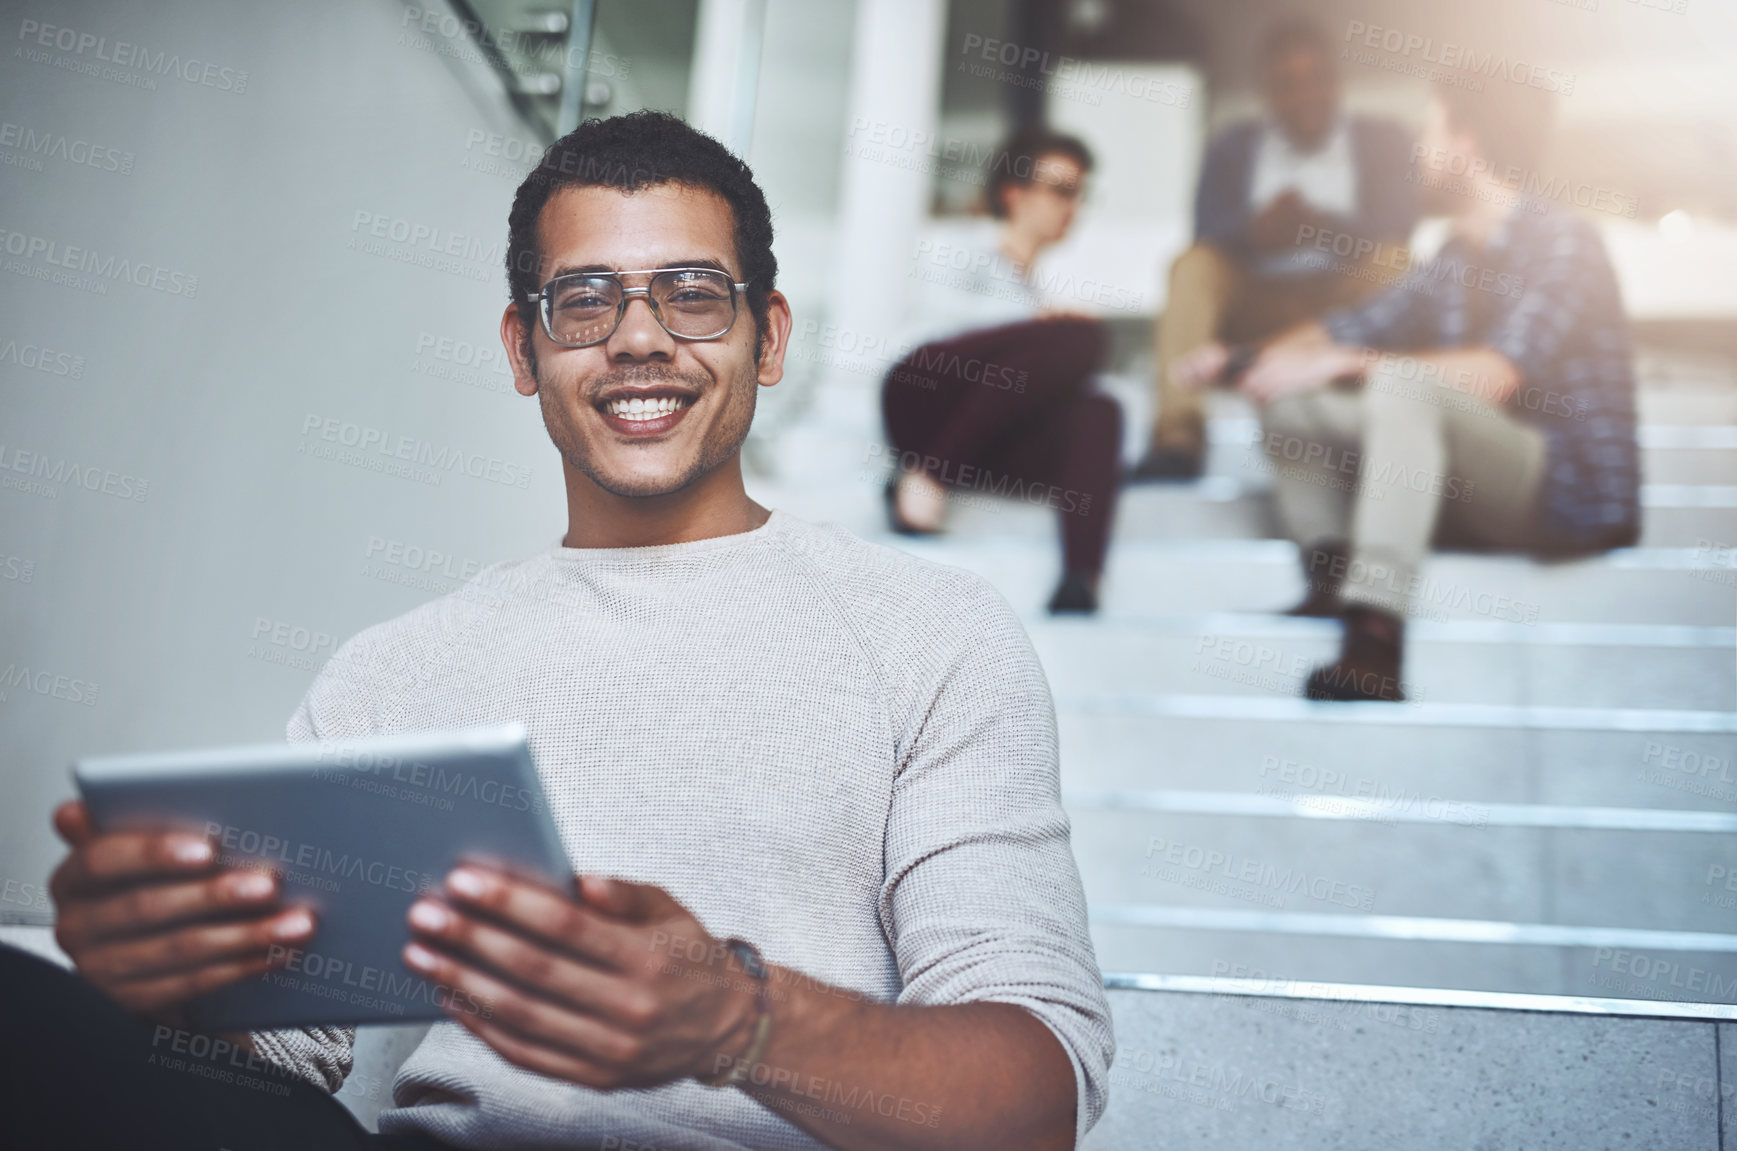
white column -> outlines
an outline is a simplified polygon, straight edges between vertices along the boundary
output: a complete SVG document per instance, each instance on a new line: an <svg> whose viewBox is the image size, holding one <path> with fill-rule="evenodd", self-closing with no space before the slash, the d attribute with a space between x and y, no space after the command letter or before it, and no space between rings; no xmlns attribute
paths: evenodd
<svg viewBox="0 0 1737 1151"><path fill-rule="evenodd" d="M933 178L927 169L931 143L938 139L946 0L858 0L853 38L850 89L840 174L840 202L828 321L862 338L894 340L903 319L912 253L927 212ZM878 434L878 374L835 369L824 378L822 393L833 415L848 424ZM877 134L892 144L873 146L870 137Z"/></svg>
<svg viewBox="0 0 1737 1151"><path fill-rule="evenodd" d="M751 138L765 16L766 0L700 0L690 76L687 120L690 124L724 142L739 156L747 156Z"/></svg>

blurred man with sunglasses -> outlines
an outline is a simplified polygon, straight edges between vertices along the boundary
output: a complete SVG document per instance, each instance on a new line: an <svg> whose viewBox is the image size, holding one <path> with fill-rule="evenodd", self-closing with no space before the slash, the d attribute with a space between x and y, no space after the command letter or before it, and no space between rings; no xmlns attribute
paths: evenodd
<svg viewBox="0 0 1737 1151"><path fill-rule="evenodd" d="M932 535L943 528L946 499L953 493L1022 500L1057 511L1063 552L1062 576L1049 602L1050 613L1095 613L1120 483L1121 407L1094 385L1110 344L1103 324L1066 297L1052 298L1032 271L1039 253L1066 238L1094 160L1082 140L1038 126L1016 132L994 152L984 189L995 231L977 244L954 247L945 262L918 262L917 321L905 335L906 354L882 382L882 409L888 438L899 462L887 485L887 509L895 532Z"/></svg>

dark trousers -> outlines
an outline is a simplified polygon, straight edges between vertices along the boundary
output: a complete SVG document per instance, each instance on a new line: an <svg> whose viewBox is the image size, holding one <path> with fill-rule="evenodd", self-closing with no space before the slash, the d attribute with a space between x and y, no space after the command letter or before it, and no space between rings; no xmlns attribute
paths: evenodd
<svg viewBox="0 0 1737 1151"><path fill-rule="evenodd" d="M363 1129L345 1107L323 1091L260 1060L218 1045L211 1037L153 1024L128 1014L88 982L36 956L0 944L0 1043L6 1061L0 1072L0 1145L22 1148L171 1151L436 1151L445 1145L426 1139L374 1135Z"/></svg>
<svg viewBox="0 0 1737 1151"><path fill-rule="evenodd" d="M1091 376L1105 360L1108 338L1102 325L1087 319L1059 318L1004 325L918 348L891 371L883 385L883 413L889 440L910 468L922 470L960 492L1009 497L1056 508L1060 516L1065 568L1095 575L1103 570L1120 478L1121 408L1112 397L1091 391Z"/></svg>

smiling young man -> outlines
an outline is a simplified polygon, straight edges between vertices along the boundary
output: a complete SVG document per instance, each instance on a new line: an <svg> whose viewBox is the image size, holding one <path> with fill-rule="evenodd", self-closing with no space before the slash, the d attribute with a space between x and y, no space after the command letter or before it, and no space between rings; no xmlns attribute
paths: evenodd
<svg viewBox="0 0 1737 1151"><path fill-rule="evenodd" d="M792 316L775 286L769 210L747 167L715 142L665 114L644 113L581 125L520 188L509 220L510 303L500 325L520 393L535 397L563 464L570 517L561 543L348 641L290 721L292 739L314 740L512 720L526 723L552 811L580 879L560 893L466 866L412 910L408 967L455 990L453 1020L437 1025L400 1071L378 1138L364 1135L330 1099L241 1092L184 1105L222 1110L200 1130L225 1147L1040 1148L1072 1147L1103 1111L1112 1037L1059 793L1054 709L1038 662L1010 607L982 580L762 508L745 494L738 455L761 387L779 382ZM59 941L86 980L136 1016L174 1025L192 994L267 971L287 941L317 944L318 924L216 867L210 845L180 834L96 835L76 803L56 814L73 851L55 878ZM335 1026L229 1037L256 1058L334 1090L349 1069L352 1032ZM65 1048L124 1047L120 1012L33 973ZM53 1094L66 1071L49 1061L27 1087ZM143 1058L110 1073L145 1098ZM165 1093L220 1090L159 1074ZM152 1145L150 1123L128 1117L133 1145Z"/></svg>

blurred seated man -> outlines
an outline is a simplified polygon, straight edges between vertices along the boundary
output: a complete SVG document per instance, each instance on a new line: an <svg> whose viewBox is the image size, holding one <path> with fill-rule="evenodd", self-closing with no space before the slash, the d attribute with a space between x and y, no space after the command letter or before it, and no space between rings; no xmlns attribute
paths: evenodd
<svg viewBox="0 0 1737 1151"><path fill-rule="evenodd" d="M1042 129L1029 129L1012 137L996 154L986 190L991 213L1002 221L994 245L918 265L920 326L904 345L920 344L893 369L883 384L883 412L889 441L900 460L887 490L888 512L894 531L925 535L941 530L949 490L1025 500L1057 509L1061 524L1064 575L1049 604L1050 612L1095 612L1120 476L1121 407L1112 397L1093 390L1092 377L1104 361L1108 339L1101 322L1047 300L1029 276L1038 253L1067 235L1092 157L1081 140Z"/></svg>
<svg viewBox="0 0 1737 1151"><path fill-rule="evenodd" d="M1172 264L1167 302L1157 327L1157 413L1148 451L1133 473L1133 479L1193 479L1201 473L1206 448L1200 395L1176 382L1173 366L1182 355L1218 339L1234 343L1260 339L1371 294L1383 278L1367 268L1323 270L1317 253L1298 237L1339 236L1385 243L1403 242L1416 220L1409 174L1410 133L1392 121L1343 114L1339 109L1339 82L1331 45L1319 26L1302 18L1273 25L1261 48L1267 116L1234 123L1220 131L1209 144L1196 193L1195 243Z"/></svg>
<svg viewBox="0 0 1737 1151"><path fill-rule="evenodd" d="M1420 589L1419 568L1439 528L1457 542L1557 556L1632 545L1640 530L1634 384L1627 324L1613 270L1594 226L1568 211L1515 193L1535 168L1550 127L1552 97L1540 89L1490 80L1482 93L1452 79L1437 88L1418 153L1432 168L1469 174L1464 180L1426 183L1432 210L1452 216L1452 235L1437 257L1377 297L1286 333L1263 348L1241 375L1239 388L1261 406L1265 448L1275 470L1275 505L1286 532L1301 546L1310 592L1292 614L1344 616L1345 632L1339 660L1312 673L1306 694L1321 699L1401 699L1402 620ZM1222 376L1238 353L1217 343L1188 356L1178 373L1192 387Z"/></svg>

